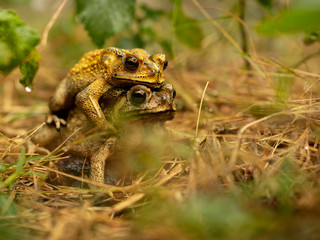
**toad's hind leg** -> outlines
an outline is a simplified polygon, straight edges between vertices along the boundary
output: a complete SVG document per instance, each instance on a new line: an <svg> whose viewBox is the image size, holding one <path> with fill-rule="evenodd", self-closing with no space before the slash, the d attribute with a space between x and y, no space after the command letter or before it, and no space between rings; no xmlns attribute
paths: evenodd
<svg viewBox="0 0 320 240"><path fill-rule="evenodd" d="M117 141L117 138L114 136L108 139L98 150L98 151L94 153L90 160L90 168L91 166L90 173L90 179L96 182L100 183L104 183L104 177L105 163L106 161L115 150Z"/></svg>

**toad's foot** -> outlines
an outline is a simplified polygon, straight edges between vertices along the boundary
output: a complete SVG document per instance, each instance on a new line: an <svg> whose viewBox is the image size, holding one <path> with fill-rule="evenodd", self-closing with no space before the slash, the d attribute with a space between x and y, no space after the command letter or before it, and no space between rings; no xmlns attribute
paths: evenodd
<svg viewBox="0 0 320 240"><path fill-rule="evenodd" d="M66 126L67 124L66 120L62 119L64 118L60 118L56 115L54 114L50 114L47 116L46 123L49 125L54 123L55 127L56 127L57 131L61 131L60 130L61 125Z"/></svg>
<svg viewBox="0 0 320 240"><path fill-rule="evenodd" d="M27 154L32 155L37 152L38 153L42 154L46 154L46 155L50 154L50 151L47 149L43 147L39 147L39 144L35 144L32 140L26 142L27 150Z"/></svg>

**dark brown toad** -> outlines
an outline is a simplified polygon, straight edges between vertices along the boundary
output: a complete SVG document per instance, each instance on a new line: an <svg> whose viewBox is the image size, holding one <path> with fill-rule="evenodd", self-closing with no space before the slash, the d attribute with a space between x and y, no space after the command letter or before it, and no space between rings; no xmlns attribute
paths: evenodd
<svg viewBox="0 0 320 240"><path fill-rule="evenodd" d="M130 131L130 128L134 128L141 124L145 125L148 123L162 123L173 118L176 107L173 101L175 96L175 91L171 84L166 84L161 87L153 90L143 85L137 85L127 89L117 88L109 89L100 100L100 105L104 115L115 127L119 132L115 135L96 127L79 108L75 106L69 111L67 120L68 125L57 132L55 127L51 125L46 125L33 137L33 141L41 146L46 148L51 151L55 149L65 141L62 148L71 159L63 160L64 164L72 164L73 159L81 159L82 163L86 159L90 164L90 179L97 182L101 183L105 182L111 184L115 184L111 178L112 172L111 168L112 163L108 160L119 144L119 140L122 136L126 136L122 131ZM110 172L109 176L105 176L105 171Z"/></svg>

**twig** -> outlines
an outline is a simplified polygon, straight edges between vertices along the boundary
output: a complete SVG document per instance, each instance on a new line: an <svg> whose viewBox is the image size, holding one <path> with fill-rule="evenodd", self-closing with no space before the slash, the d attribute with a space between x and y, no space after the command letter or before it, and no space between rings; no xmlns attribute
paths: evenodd
<svg viewBox="0 0 320 240"><path fill-rule="evenodd" d="M121 212L126 209L132 207L133 205L134 204L142 199L146 196L146 193L136 193L129 197L125 200L115 204L110 208L109 215L112 216L117 213ZM179 174L183 170L181 165L180 164L176 166L175 166L168 175L163 178L159 179L159 181L155 183L155 186L161 186L165 184L174 177Z"/></svg>
<svg viewBox="0 0 320 240"><path fill-rule="evenodd" d="M250 127L262 122L279 115L288 114L299 113L299 109L300 110L306 107L304 106L298 106L298 107L290 109L290 110L283 111L272 114L257 120L249 123L244 126L238 131L235 146L232 152L229 164L229 166L231 166L235 164L237 159L238 154L240 149L241 143L242 138L244 137L243 133ZM312 105L308 105L308 107L314 106L319 104L314 104Z"/></svg>
<svg viewBox="0 0 320 240"><path fill-rule="evenodd" d="M275 116L287 113L287 111L285 112L280 112L270 115L249 123L244 126L238 131L236 143L231 155L230 161L229 162L229 166L232 167L236 162L239 151L241 145L241 141L243 137L243 133L250 127L254 125L267 120Z"/></svg>
<svg viewBox="0 0 320 240"><path fill-rule="evenodd" d="M306 62L310 59L314 57L319 55L320 53L320 49L314 53L311 54L306 56L298 62L291 67L292 68L297 68L302 64Z"/></svg>
<svg viewBox="0 0 320 240"><path fill-rule="evenodd" d="M271 57L271 60L280 66L287 71L298 77L302 78L302 76L300 76L296 71L295 73L294 69L292 69L284 64L275 59L276 58Z"/></svg>
<svg viewBox="0 0 320 240"><path fill-rule="evenodd" d="M247 25L244 21L244 20L239 17L238 15L234 14L231 12L225 10L218 7L208 7L208 9L212 9L218 11L222 13L230 16L237 21L242 25L246 35L248 38L249 45L252 51L254 56L257 56L257 52L251 35Z"/></svg>
<svg viewBox="0 0 320 240"><path fill-rule="evenodd" d="M56 20L60 14L64 6L67 1L68 0L62 0L61 2L52 16L50 20L44 29L41 36L41 41L39 45L38 50L41 51L43 50L47 43L48 36L49 32L53 25Z"/></svg>
<svg viewBox="0 0 320 240"><path fill-rule="evenodd" d="M206 84L206 85L203 91L201 99L199 108L197 121L195 135L195 141L197 141L198 135L199 126L201 111L203 103L204 98L209 82L209 80Z"/></svg>

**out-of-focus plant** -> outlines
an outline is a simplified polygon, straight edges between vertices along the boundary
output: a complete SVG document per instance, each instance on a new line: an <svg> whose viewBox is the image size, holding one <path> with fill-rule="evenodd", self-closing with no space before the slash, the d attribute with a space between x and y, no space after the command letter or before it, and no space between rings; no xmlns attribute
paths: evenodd
<svg viewBox="0 0 320 240"><path fill-rule="evenodd" d="M17 161L10 164L5 164L4 162L0 162L0 171L1 175L0 180L0 188L4 189L5 188L11 189L16 179L17 179L22 176L36 175L44 179L45 179L45 175L41 173L37 172L29 172L30 168L29 166L25 166L26 163L38 160L39 160L44 157L42 156L25 157L25 149L26 148L22 147L18 158Z"/></svg>
<svg viewBox="0 0 320 240"><path fill-rule="evenodd" d="M29 238L31 237L30 232L20 227L18 227L19 225L19 221L18 212L16 208L16 205L10 195L4 194L0 194L0 239L6 239L15 240Z"/></svg>
<svg viewBox="0 0 320 240"><path fill-rule="evenodd" d="M15 68L19 66L22 74L22 78L20 82L26 87L32 88L32 80L38 68L38 64L40 59L39 55L35 49L40 40L39 34L32 28L21 21L17 14L13 11L9 10L5 10L0 8L0 72L3 74L8 74Z"/></svg>
<svg viewBox="0 0 320 240"><path fill-rule="evenodd" d="M189 17L183 12L181 5L181 0L172 0L172 9L168 12L161 10L153 9L143 4L138 6L140 9L142 14L134 19L132 24L137 27L129 30L132 35L131 39L125 38L119 39L119 45L128 48L136 46L143 48L150 43L157 43L172 57L174 56L173 43L176 40L188 47L194 49L200 48L201 42L204 37L199 21ZM169 34L164 34L164 32L154 27L156 23L162 20L166 19L166 20L171 23L166 29Z"/></svg>
<svg viewBox="0 0 320 240"><path fill-rule="evenodd" d="M135 7L135 0L119 0L115 1L111 0L95 0L91 1L81 0L76 0L76 14L84 25L90 36L92 40L98 47L102 47L107 39L126 28L132 21L134 17Z"/></svg>
<svg viewBox="0 0 320 240"><path fill-rule="evenodd" d="M277 14L275 16L271 16L260 23L257 27L258 32L264 34L269 35L273 35L281 33L285 33L287 34L300 32L310 34L311 39L315 40L319 39L312 33L317 33L320 28L320 1L308 0L304 1L300 0L292 3L288 9L282 10Z"/></svg>
<svg viewBox="0 0 320 240"><path fill-rule="evenodd" d="M306 225L300 225L304 221L296 215L296 206L297 196L306 194L310 188L311 184L307 171L300 170L298 165L289 154L282 159L279 167L279 171L267 170L258 181L240 183L232 191L209 193L208 192L195 194L178 204L168 201L167 197L163 195L153 193L154 200L150 205L138 210L134 217L137 219L135 226L138 235L147 230L150 236L160 235L160 239L165 239L174 236L178 239L269 239L276 236L280 239L287 239L300 232L298 239L316 235L317 226L311 226L306 228ZM289 231L293 226L301 231ZM161 218L161 224L158 223Z"/></svg>
<svg viewBox="0 0 320 240"><path fill-rule="evenodd" d="M14 199L15 195L14 191L12 191L14 188L16 180L21 177L30 176L36 176L42 179L45 179L45 174L38 172L30 171L30 165L27 163L41 159L43 156L26 157L25 152L25 148L22 147L17 161L10 164L4 163L4 161L0 161L0 239L19 239L32 237L30 235L30 231L19 226L20 222L21 223Z"/></svg>

